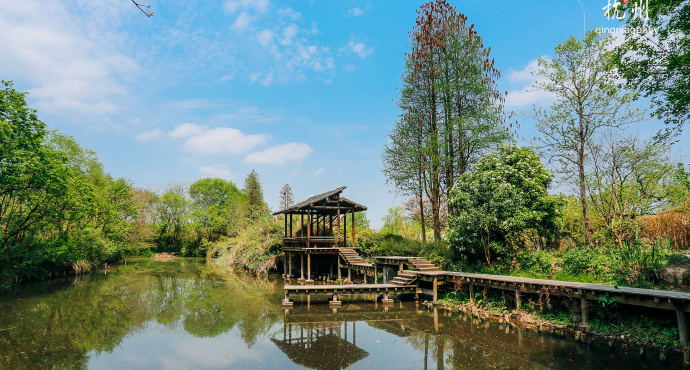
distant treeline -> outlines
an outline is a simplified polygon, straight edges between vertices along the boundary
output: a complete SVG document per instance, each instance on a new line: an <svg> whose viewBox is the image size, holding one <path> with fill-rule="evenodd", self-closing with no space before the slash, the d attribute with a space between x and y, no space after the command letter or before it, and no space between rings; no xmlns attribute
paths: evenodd
<svg viewBox="0 0 690 370"><path fill-rule="evenodd" d="M223 238L236 236L258 220L273 220L264 201L258 174L254 171L248 175L243 191L230 181L209 178L198 180L189 186L173 185L160 195L152 191L134 187L128 179L113 177L105 171L95 152L84 148L73 138L49 129L46 124L38 119L37 112L26 105L25 94L14 89L11 82L3 81L0 93L0 288L28 280L87 271L104 263L128 256L151 255L157 251L174 252L188 256L204 256L209 246ZM216 247L213 252L220 256L222 248Z"/></svg>

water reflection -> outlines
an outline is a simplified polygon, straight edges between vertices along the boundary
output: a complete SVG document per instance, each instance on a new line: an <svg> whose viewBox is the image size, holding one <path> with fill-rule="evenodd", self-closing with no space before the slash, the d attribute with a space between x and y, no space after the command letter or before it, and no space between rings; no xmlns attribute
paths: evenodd
<svg viewBox="0 0 690 370"><path fill-rule="evenodd" d="M112 352L128 334L138 332L149 322L155 322L174 331L181 325L185 332L199 338L212 338L236 328L243 341L249 346L253 345L259 336L265 335L275 322L280 320L282 311L273 302L282 286L275 280L255 278L221 270L200 260L177 259L167 262L144 260L131 262L126 266L114 266L107 275L95 274L27 286L0 297L0 368L47 368L55 366L86 367L90 353Z"/></svg>
<svg viewBox="0 0 690 370"><path fill-rule="evenodd" d="M494 322L425 307L414 302L381 305L369 300L346 298L341 309L331 309L325 301L297 299L294 309L285 310L281 307L282 281L229 271L205 264L203 260L177 259L165 262L150 260L131 261L125 266L113 266L106 276L101 273L25 286L0 297L0 369L23 369L65 367L88 368L262 368L364 369L411 368L425 369L472 368L567 368L598 367L661 368L682 366L681 356L671 355L662 362L656 352L642 354L605 343L578 344L569 338L537 334Z"/></svg>

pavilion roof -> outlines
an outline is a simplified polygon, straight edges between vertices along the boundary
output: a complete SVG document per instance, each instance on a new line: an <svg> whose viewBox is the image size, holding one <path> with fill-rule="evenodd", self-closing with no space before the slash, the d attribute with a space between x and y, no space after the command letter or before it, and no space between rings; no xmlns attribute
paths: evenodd
<svg viewBox="0 0 690 370"><path fill-rule="evenodd" d="M311 197L306 200L274 213L272 215L287 214L295 214L304 213L309 210L315 211L322 214L334 214L338 212L338 208L340 209L342 214L353 212L358 212L367 210L367 207L340 196L340 195L347 186L343 186L336 189L320 194Z"/></svg>

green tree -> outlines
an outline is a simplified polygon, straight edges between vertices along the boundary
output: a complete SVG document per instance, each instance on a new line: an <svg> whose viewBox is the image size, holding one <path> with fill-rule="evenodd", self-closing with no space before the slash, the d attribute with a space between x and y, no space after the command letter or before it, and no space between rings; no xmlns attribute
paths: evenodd
<svg viewBox="0 0 690 370"><path fill-rule="evenodd" d="M230 181L217 178L205 178L195 181L189 188L189 192L192 208L191 217L196 227L206 240L211 241L215 241L222 236L229 233L234 220L234 216L233 208L239 208L245 197L235 184Z"/></svg>
<svg viewBox="0 0 690 370"><path fill-rule="evenodd" d="M159 227L159 245L166 247L171 246L178 250L182 249L182 239L184 228L189 219L189 201L185 198L180 185L174 186L159 198L156 209Z"/></svg>
<svg viewBox="0 0 690 370"><path fill-rule="evenodd" d="M548 195L547 190L552 182L552 176L543 166L538 156L529 148L522 148L514 146L503 146L497 151L486 155L473 166L471 171L462 175L451 194L452 212L449 217L450 228L449 237L450 246L456 258L482 256L487 264L491 264L492 254L506 254L505 243L509 235L528 230L534 230L542 237L549 239L553 238L561 227L561 218L559 210L562 200L558 197Z"/></svg>
<svg viewBox="0 0 690 370"><path fill-rule="evenodd" d="M546 156L560 164L560 172L575 184L579 194L583 216L586 243L591 245L591 223L587 200L586 164L593 141L603 128L622 128L631 123L644 120L644 113L630 108L630 103L635 100L636 94L624 90L616 80L616 72L613 65L613 53L610 49L612 38L606 38L594 31L589 31L582 41L572 37L555 48L556 56L552 60L538 58L539 69L533 73L544 80L535 84L535 89L546 91L556 95L557 101L547 109L534 107L532 116L537 122L537 129L541 135L535 139Z"/></svg>
<svg viewBox="0 0 690 370"><path fill-rule="evenodd" d="M250 174L245 178L244 187L243 191L247 198L248 205L249 209L249 214L254 216L258 213L261 213L267 210L267 207L264 201L262 185L259 174L253 169Z"/></svg>
<svg viewBox="0 0 690 370"><path fill-rule="evenodd" d="M628 16L626 20L628 26L637 30L645 29L644 32L625 32L625 42L615 49L615 62L621 74L627 81L629 88L643 90L645 97L650 97L655 108L654 116L664 120L668 127L657 135L657 139L662 140L669 139L680 133L684 123L690 118L690 3L683 0L649 0L647 3L648 11L636 14L637 7L632 4L627 5Z"/></svg>
<svg viewBox="0 0 690 370"><path fill-rule="evenodd" d="M442 227L441 214L448 205L443 202L452 188L456 177L464 173L469 165L479 156L510 137L504 129L503 96L497 89L497 80L500 74L495 68L488 48L484 47L482 39L467 21L467 17L459 13L444 0L422 4L416 23L410 35L411 52L406 55L403 83L398 105L401 110L401 118L389 136L390 140L383 153L384 173L402 195L417 196L421 204L426 196L431 206L431 217L435 240L440 240ZM421 222L423 229L426 222Z"/></svg>

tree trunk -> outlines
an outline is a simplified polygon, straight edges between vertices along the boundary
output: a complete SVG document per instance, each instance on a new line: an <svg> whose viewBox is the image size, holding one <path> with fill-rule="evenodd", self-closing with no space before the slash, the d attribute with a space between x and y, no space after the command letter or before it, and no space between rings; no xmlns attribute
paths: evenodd
<svg viewBox="0 0 690 370"><path fill-rule="evenodd" d="M580 195L583 214L585 240L587 245L591 247L591 232L590 219L587 202L586 191L584 159L585 146L585 142L582 119L580 119L580 151L578 154L578 165L579 179Z"/></svg>

